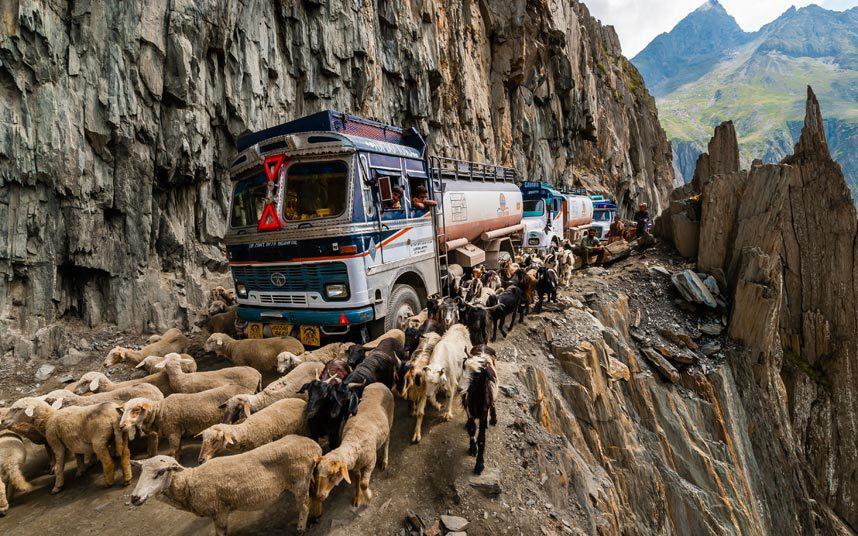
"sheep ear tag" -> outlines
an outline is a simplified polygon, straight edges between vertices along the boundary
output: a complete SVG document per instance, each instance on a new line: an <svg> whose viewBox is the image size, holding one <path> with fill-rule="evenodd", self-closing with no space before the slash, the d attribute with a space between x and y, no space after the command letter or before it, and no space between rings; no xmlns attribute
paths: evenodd
<svg viewBox="0 0 858 536"><path fill-rule="evenodd" d="M34 407L32 406L27 406L24 412L27 417L33 417L34 411Z"/></svg>
<svg viewBox="0 0 858 536"><path fill-rule="evenodd" d="M96 378L90 382L89 387L91 391L96 392L98 388L99 384L99 380L100 379Z"/></svg>
<svg viewBox="0 0 858 536"><path fill-rule="evenodd" d="M281 229L281 223L276 211L275 203L270 202L264 206L262 214L258 223L257 230L261 232L276 230Z"/></svg>

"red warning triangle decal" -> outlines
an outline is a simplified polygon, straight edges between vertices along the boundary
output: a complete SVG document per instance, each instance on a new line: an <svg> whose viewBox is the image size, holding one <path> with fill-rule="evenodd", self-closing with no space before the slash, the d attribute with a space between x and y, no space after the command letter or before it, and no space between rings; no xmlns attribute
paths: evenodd
<svg viewBox="0 0 858 536"><path fill-rule="evenodd" d="M259 232L277 230L281 228L281 223L276 211L276 207L274 203L268 203L264 208L257 227Z"/></svg>
<svg viewBox="0 0 858 536"><path fill-rule="evenodd" d="M284 160L284 155L273 155L265 158L263 167L268 181L272 182L276 180L277 175Z"/></svg>

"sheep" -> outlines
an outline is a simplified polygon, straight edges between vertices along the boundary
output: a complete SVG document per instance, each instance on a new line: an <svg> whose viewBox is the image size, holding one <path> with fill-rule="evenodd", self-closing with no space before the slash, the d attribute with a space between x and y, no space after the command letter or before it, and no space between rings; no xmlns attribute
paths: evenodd
<svg viewBox="0 0 858 536"><path fill-rule="evenodd" d="M223 311L217 311L210 309L208 315L196 322L197 326L205 329L209 333L223 333L235 338L237 334L236 327L237 315L236 306L227 308L225 305ZM222 304L224 302L216 302Z"/></svg>
<svg viewBox="0 0 858 536"><path fill-rule="evenodd" d="M241 385L229 384L215 389L191 394L179 393L173 394L159 401L142 398L134 398L124 403L120 408L122 415L120 421L120 428L131 435L136 428L150 437L149 456L156 454L160 437L167 437L173 457L179 458L182 436L192 436L219 422L221 415L221 405L234 395L245 393L249 390Z"/></svg>
<svg viewBox="0 0 858 536"><path fill-rule="evenodd" d="M464 325L456 324L448 330L434 348L429 364L425 367L428 399L437 410L441 411L441 405L435 398L440 387L445 389L447 396L447 409L443 416L444 421L452 420L453 414L453 403L462 370L462 362L472 347L469 331Z"/></svg>
<svg viewBox="0 0 858 536"><path fill-rule="evenodd" d="M70 390L79 395L83 395L89 392L97 393L111 391L145 383L153 385L159 389L165 397L173 392L166 375L163 371L140 378L119 382L113 382L100 372L91 371L83 374L77 382L70 386Z"/></svg>
<svg viewBox="0 0 858 536"><path fill-rule="evenodd" d="M253 412L257 412L279 400L287 398L306 398L298 392L304 384L318 377L325 365L317 362L308 362L301 364L284 376L268 385L264 390L254 394L242 394L234 396L228 400L222 405L223 413L222 423L233 424L239 421L243 417L249 417Z"/></svg>
<svg viewBox="0 0 858 536"><path fill-rule="evenodd" d="M434 332L428 332L421 337L420 343L409 362L405 364L406 370L400 375L401 387L398 391L403 398L411 402L411 414L416 417L415 427L412 439L412 443L419 443L422 438L422 424L427 398L425 374L425 369L428 365L435 346L441 339L441 335Z"/></svg>
<svg viewBox="0 0 858 536"><path fill-rule="evenodd" d="M148 344L139 350L134 350L118 346L114 347L109 353L104 362L104 367L109 367L121 362L126 362L135 366L148 356L153 355L162 356L172 352L179 353L185 353L190 343L189 339L178 329L172 328L163 334L160 339L153 343Z"/></svg>
<svg viewBox="0 0 858 536"><path fill-rule="evenodd" d="M90 406L69 407L56 410L45 402L34 397L21 398L13 404L4 422L8 421L13 432L17 425L31 425L46 438L47 443L55 458L54 465L55 480L51 493L57 493L63 489L66 453L71 452L77 459L77 476L81 475L85 467L84 457L94 453L102 465L105 487L113 486L115 478L115 465L108 448L112 442L119 457L123 475L123 485L128 485L132 477L130 466L130 451L127 444L127 438L120 429L118 411L119 405L106 403Z"/></svg>
<svg viewBox="0 0 858 536"><path fill-rule="evenodd" d="M485 345L473 347L468 358L464 361L463 374L458 386L458 390L468 417L466 427L469 437L469 454L477 457L474 472L479 475L484 469L484 457L487 425L497 425L497 418L495 404L498 392L498 383L495 363L496 353L493 349ZM477 419L479 423L479 433L477 434Z"/></svg>
<svg viewBox="0 0 858 536"><path fill-rule="evenodd" d="M344 357L355 343L331 343L316 350L297 355L288 351L281 352L277 357L277 372L283 374L294 368L301 363L311 361L319 362L326 364L334 359Z"/></svg>
<svg viewBox="0 0 858 536"><path fill-rule="evenodd" d="M151 497L157 496L172 506L213 520L217 536L226 535L228 531L228 517L231 512L262 509L280 498L284 492L291 491L298 507L297 529L300 535L305 531L312 500L310 496L313 469L322 452L321 447L312 439L291 435L245 453L213 459L195 468L184 468L174 458L161 455L133 464L141 469L141 475L131 497L131 504L138 507Z"/></svg>
<svg viewBox="0 0 858 536"><path fill-rule="evenodd" d="M9 508L9 503L14 493L28 493L32 489L23 472L27 459L27 452L23 438L13 432L5 431L0 433L0 517L5 516Z"/></svg>
<svg viewBox="0 0 858 536"><path fill-rule="evenodd" d="M236 365L245 366L250 366L262 372L276 372L278 361L277 356L282 352L288 351L296 355L304 354L304 346L294 337L237 340L223 333L215 333L210 336L205 344L205 351L214 352L219 356L226 358Z"/></svg>
<svg viewBox="0 0 858 536"><path fill-rule="evenodd" d="M140 397L160 400L164 398L162 392L156 387L150 384L141 383L87 396L82 396L65 389L55 390L37 397L51 405L55 409L71 406L89 406L109 402L118 404L134 398Z"/></svg>
<svg viewBox="0 0 858 536"><path fill-rule="evenodd" d="M291 398L281 400L255 413L239 424L216 424L204 430L198 435L202 437L202 444L198 460L200 464L207 462L221 450L248 451L292 434L305 435L307 427L306 412L307 403L303 400Z"/></svg>
<svg viewBox="0 0 858 536"><path fill-rule="evenodd" d="M155 373L159 371L158 365L162 363L166 358L166 356L160 356L150 355L137 364L135 368L145 370L150 374ZM194 358L188 354L167 354L170 355L179 355L179 360L182 370L187 373L197 372L197 364Z"/></svg>
<svg viewBox="0 0 858 536"><path fill-rule="evenodd" d="M357 508L363 504L363 496L369 502L373 496L369 486L372 472L376 464L378 449L383 450L379 468L383 470L387 467L390 435L394 414L394 399L389 389L381 383L373 383L365 388L363 396L357 408L356 414L345 423L340 446L330 451L318 461L316 468L316 499L320 503L326 499L332 490L343 480L351 484L349 472L353 472L358 479L353 503Z"/></svg>
<svg viewBox="0 0 858 536"><path fill-rule="evenodd" d="M222 286L217 286L210 290L210 305L219 300L228 306L236 305L236 298L234 290L225 288Z"/></svg>
<svg viewBox="0 0 858 536"><path fill-rule="evenodd" d="M168 379L171 389L176 393L183 393L187 394L200 392L231 384L241 386L254 393L261 389L262 376L260 372L252 367L242 366L230 367L214 371L189 373L183 372L180 363L180 359L177 354L169 354L166 360L156 366L163 369Z"/></svg>

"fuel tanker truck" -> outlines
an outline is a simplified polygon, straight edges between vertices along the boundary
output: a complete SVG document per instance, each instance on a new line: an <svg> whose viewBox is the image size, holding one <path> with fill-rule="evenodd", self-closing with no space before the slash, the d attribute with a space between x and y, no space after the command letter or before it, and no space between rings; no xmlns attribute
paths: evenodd
<svg viewBox="0 0 858 536"><path fill-rule="evenodd" d="M559 191L549 184L542 182L523 182L521 186L524 207L523 220L524 229L522 247L526 250L552 251L561 247L564 239L577 242L592 222L593 214L593 203L584 190L577 190L566 192Z"/></svg>
<svg viewBox="0 0 858 536"><path fill-rule="evenodd" d="M239 323L250 337L294 335L307 345L317 346L326 338L352 338L363 340L404 324L407 318L419 311L430 296L441 294L450 276L449 266L496 265L500 258L513 255L511 238L522 233L522 198L513 169L426 155L426 143L415 129L406 130L367 119L328 110L238 138L237 155L230 169L232 188L226 246L237 297Z"/></svg>

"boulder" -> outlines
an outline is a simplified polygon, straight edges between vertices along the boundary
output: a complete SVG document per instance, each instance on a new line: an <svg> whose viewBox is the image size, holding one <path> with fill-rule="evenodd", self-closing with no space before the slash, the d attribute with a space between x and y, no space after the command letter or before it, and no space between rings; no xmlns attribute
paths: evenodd
<svg viewBox="0 0 858 536"><path fill-rule="evenodd" d="M641 352L643 355L663 377L673 383L678 383L680 379L680 375L674 366L655 350L651 348L642 348Z"/></svg>
<svg viewBox="0 0 858 536"><path fill-rule="evenodd" d="M698 244L700 229L700 223L697 221L692 221L685 212L672 215L671 221L673 241L676 248L680 255L686 258L696 258L698 251Z"/></svg>
<svg viewBox="0 0 858 536"><path fill-rule="evenodd" d="M690 270L683 270L685 271L675 273L671 277L672 282L685 300L691 302L707 306L714 309L718 307L717 301L707 287L694 271Z"/></svg>

